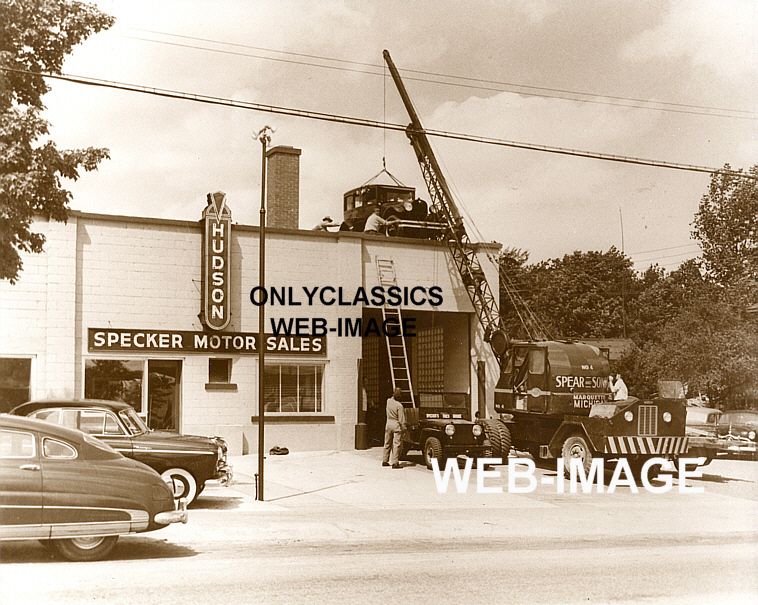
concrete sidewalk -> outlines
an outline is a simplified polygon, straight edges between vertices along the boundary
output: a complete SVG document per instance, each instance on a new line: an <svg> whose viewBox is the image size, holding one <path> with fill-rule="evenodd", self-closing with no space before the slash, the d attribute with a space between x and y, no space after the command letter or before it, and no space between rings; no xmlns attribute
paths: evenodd
<svg viewBox="0 0 758 605"><path fill-rule="evenodd" d="M381 449L361 451L294 452L284 456L267 456L265 462L265 502L254 501L254 475L257 471L257 456L232 457L236 482L229 488L209 487L190 512L191 533L199 538L254 542L260 545L287 542L369 542L373 541L482 540L482 544L525 540L536 546L564 541L572 546L595 543L632 545L663 541L671 545L701 543L733 544L758 541L758 463L718 461L707 467L703 479L692 482L705 488L704 494L679 494L675 488L668 494L631 493L629 488L620 488L613 494L558 494L554 487L541 485L531 494L477 494L473 477L468 493L437 493L433 473L420 464L406 462L401 470L381 467ZM493 467L502 473L501 479L488 479L486 484L506 486L507 465ZM537 478L556 476L553 470L537 468ZM222 529L233 518L239 520L232 535Z"/></svg>

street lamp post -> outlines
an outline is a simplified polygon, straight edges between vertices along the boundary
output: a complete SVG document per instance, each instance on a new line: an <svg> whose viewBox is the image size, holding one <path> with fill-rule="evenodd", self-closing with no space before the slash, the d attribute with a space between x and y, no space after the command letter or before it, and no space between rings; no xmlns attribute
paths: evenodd
<svg viewBox="0 0 758 605"><path fill-rule="evenodd" d="M259 303L258 336L258 449L258 477L256 495L258 501L264 501L264 456L265 452L264 431L264 423L265 409L264 396L265 338L264 333L265 311L264 299ZM259 282L260 292L265 292L265 239L266 217L266 157L267 145L270 141L270 127L264 126L256 135L262 146L262 152L261 161L262 165L259 231Z"/></svg>

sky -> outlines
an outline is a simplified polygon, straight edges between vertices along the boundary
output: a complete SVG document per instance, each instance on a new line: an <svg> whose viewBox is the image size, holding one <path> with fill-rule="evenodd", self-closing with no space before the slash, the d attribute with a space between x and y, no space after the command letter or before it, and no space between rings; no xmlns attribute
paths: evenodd
<svg viewBox="0 0 758 605"><path fill-rule="evenodd" d="M383 78L381 51L389 49L425 127L518 141L703 166L745 168L758 162L758 4L751 0L610 2L576 0L424 1L181 1L101 0L97 6L117 19L115 26L86 40L65 60L64 73L293 108L406 124L409 120L391 80ZM53 138L61 148L106 146L112 155L98 170L66 184L73 194L72 208L89 212L198 220L208 192L223 190L236 223L258 224L261 146L254 136L266 124L275 130L271 144L301 148L300 227L308 229L326 214L341 219L342 193L362 184L381 170L383 156L390 173L429 199L418 165L404 134L56 82L44 100ZM623 247L640 271L655 262L670 270L699 251L689 232L710 175L594 160L435 138L431 141L458 201L483 239L528 251L532 262L581 251ZM520 88L447 78L455 86L412 79L419 76L406 69L512 84ZM572 96L555 90L591 93Z"/></svg>

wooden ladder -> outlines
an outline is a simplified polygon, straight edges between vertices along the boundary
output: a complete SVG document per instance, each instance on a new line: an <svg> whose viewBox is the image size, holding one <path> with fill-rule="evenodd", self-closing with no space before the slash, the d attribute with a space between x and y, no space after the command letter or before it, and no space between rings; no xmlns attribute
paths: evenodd
<svg viewBox="0 0 758 605"><path fill-rule="evenodd" d="M386 328L385 335L393 387L401 390L400 402L408 403L415 408L416 404L411 382L405 339L401 332L402 326L401 312L399 307L390 306L386 304L381 308ZM379 282L386 292L390 286L397 286L397 281L393 259L376 258L376 262ZM398 335L390 335L396 326Z"/></svg>

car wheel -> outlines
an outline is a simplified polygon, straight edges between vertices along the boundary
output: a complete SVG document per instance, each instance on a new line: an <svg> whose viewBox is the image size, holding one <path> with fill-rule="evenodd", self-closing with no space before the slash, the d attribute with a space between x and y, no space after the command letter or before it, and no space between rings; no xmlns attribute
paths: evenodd
<svg viewBox="0 0 758 605"><path fill-rule="evenodd" d="M567 477L570 473L570 463L571 459L580 459L586 475L589 470L593 456L588 443L581 435L570 435L564 442L562 446L562 456L564 464L564 470Z"/></svg>
<svg viewBox="0 0 758 605"><path fill-rule="evenodd" d="M432 470L432 459L437 459L438 463L442 461L442 445L438 438L434 437L429 437L425 442L423 451L424 463L429 470Z"/></svg>
<svg viewBox="0 0 758 605"><path fill-rule="evenodd" d="M51 540L54 548L61 556L70 561L76 561L78 562L99 560L107 556L113 549L118 539L118 536L97 536L93 537L83 537Z"/></svg>
<svg viewBox="0 0 758 605"><path fill-rule="evenodd" d="M193 475L184 469L180 468L174 468L164 471L161 475L162 479L171 487L173 484L174 499L184 498L189 506L194 501L199 493L198 488L198 484Z"/></svg>

